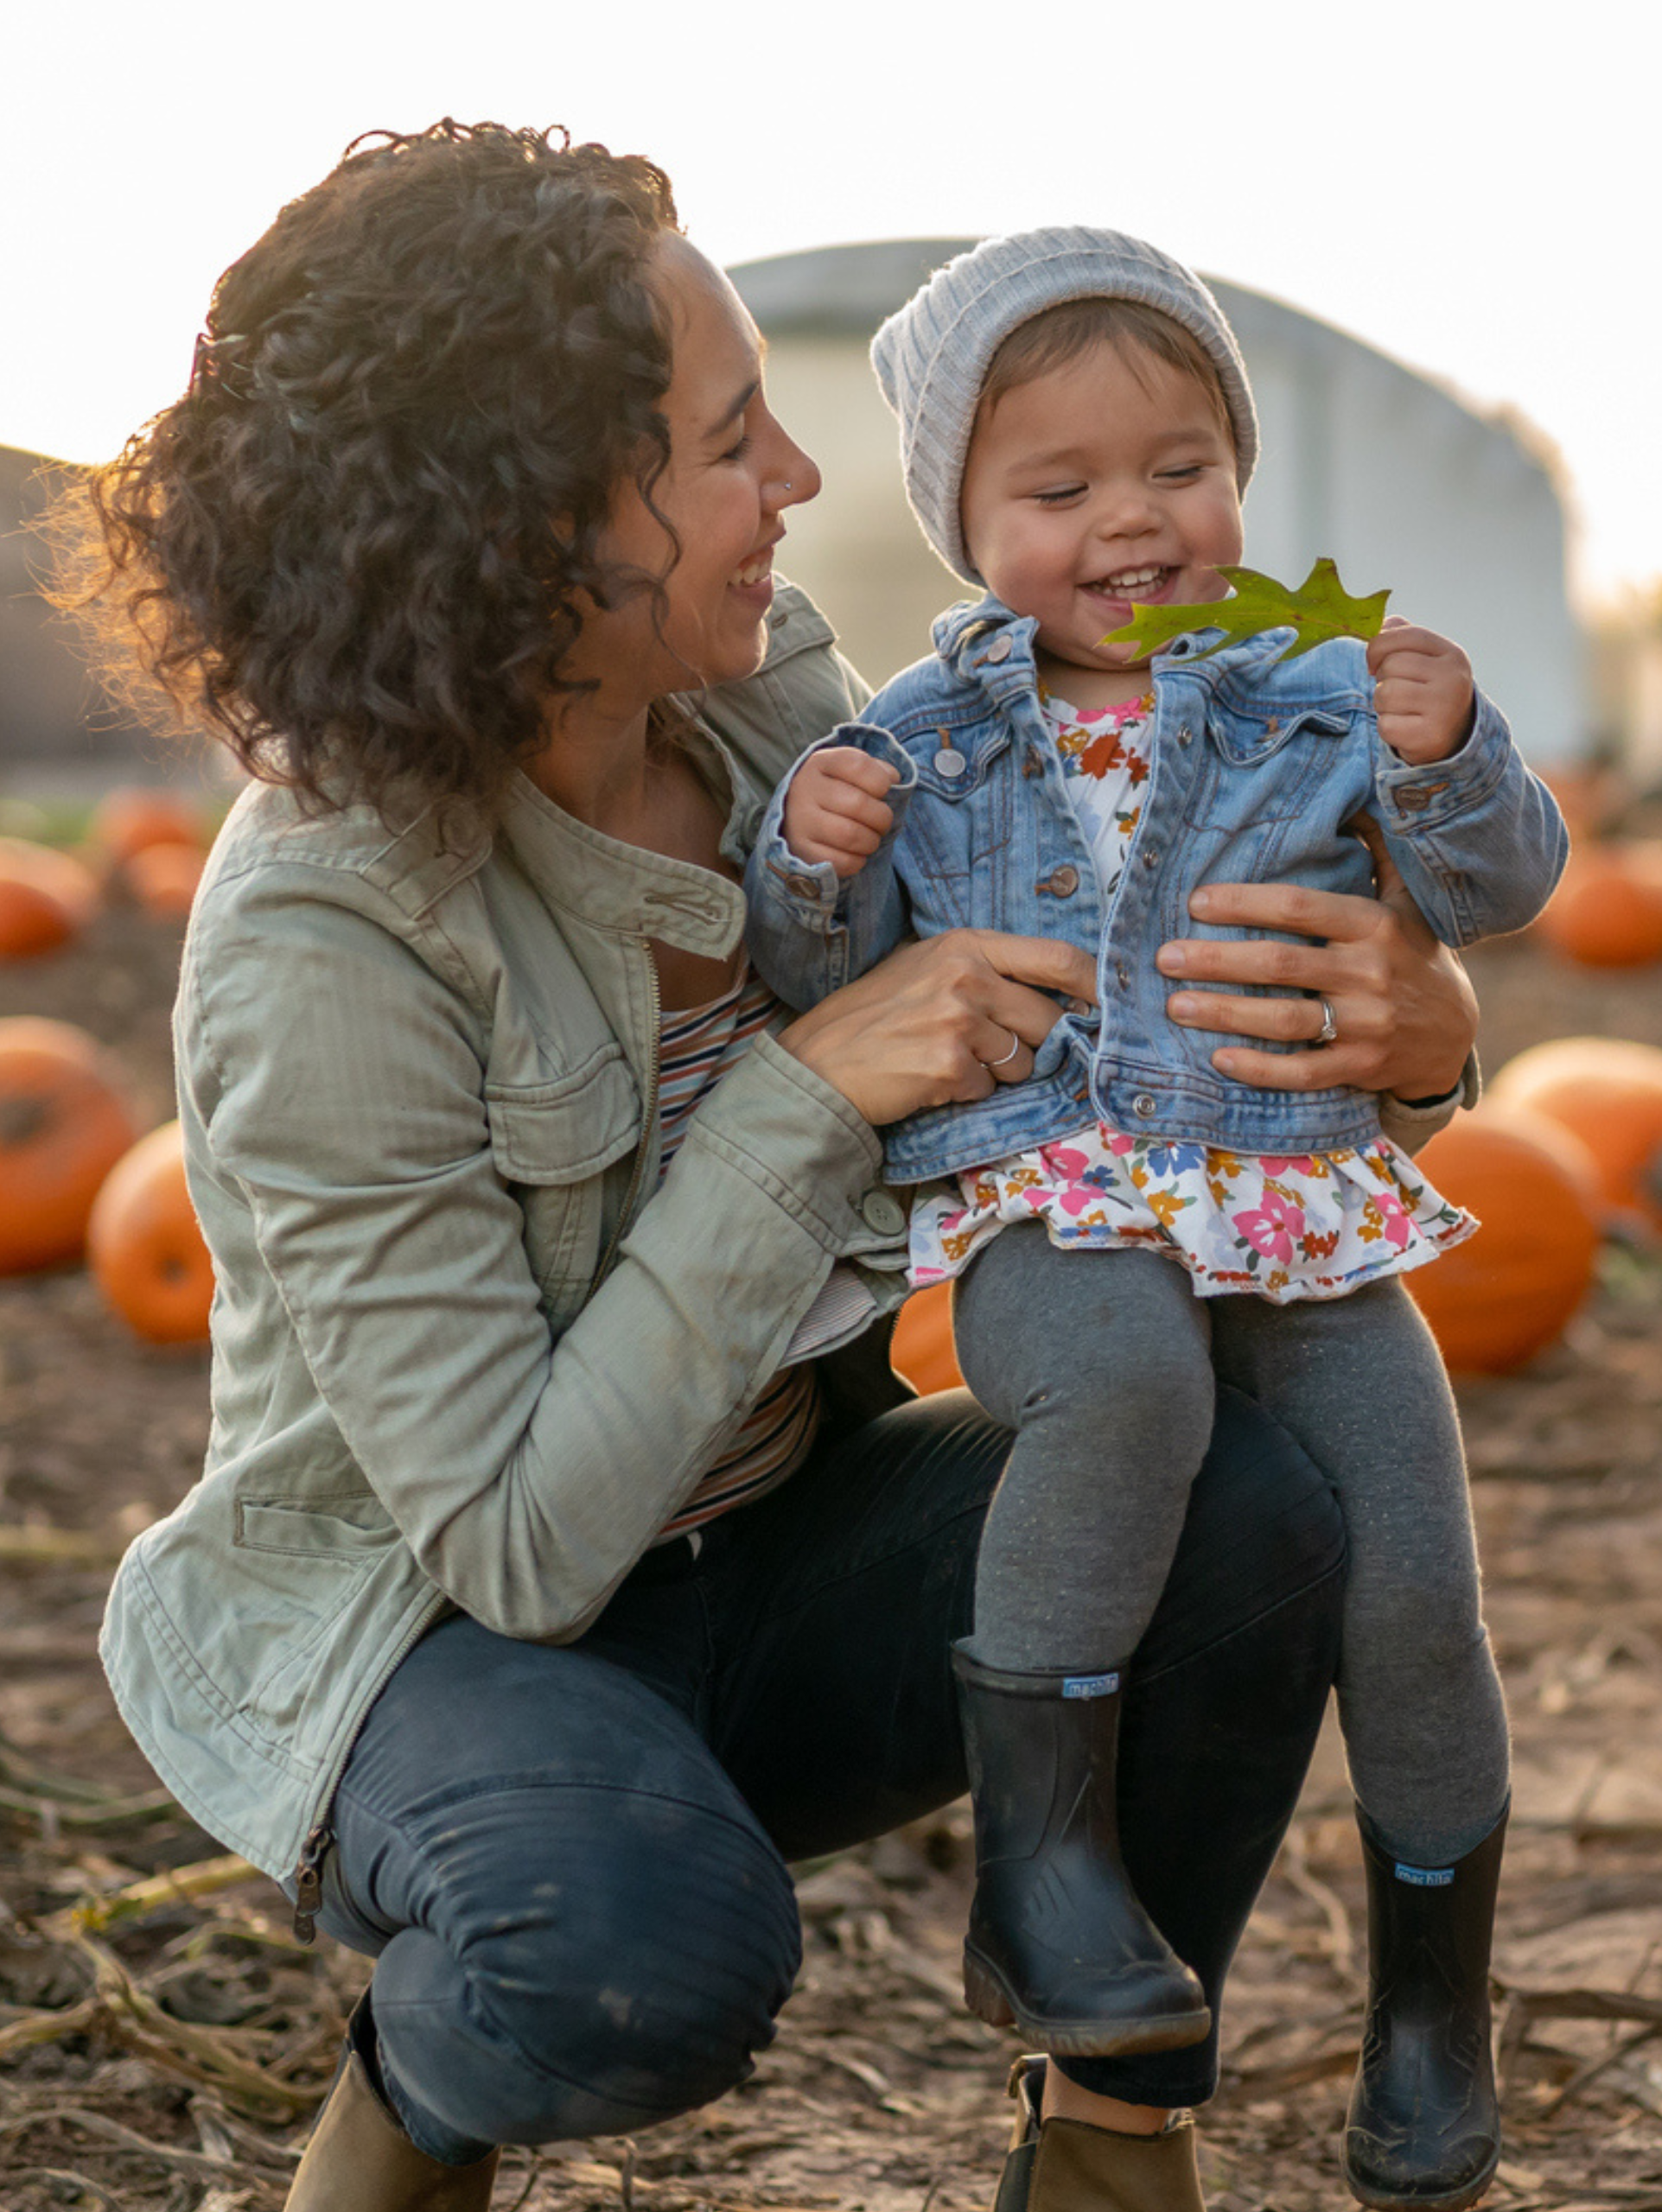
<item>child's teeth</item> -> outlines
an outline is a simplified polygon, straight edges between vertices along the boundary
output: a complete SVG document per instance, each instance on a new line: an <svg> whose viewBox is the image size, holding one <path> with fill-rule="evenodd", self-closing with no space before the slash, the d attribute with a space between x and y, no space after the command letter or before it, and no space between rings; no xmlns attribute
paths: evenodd
<svg viewBox="0 0 1662 2212"><path fill-rule="evenodd" d="M1156 582L1164 571L1158 567L1137 570L1124 572L1108 577L1105 581L1110 588L1131 588Z"/></svg>
<svg viewBox="0 0 1662 2212"><path fill-rule="evenodd" d="M748 587L759 582L768 574L771 563L768 558L764 557L750 563L735 573L734 582L742 586Z"/></svg>

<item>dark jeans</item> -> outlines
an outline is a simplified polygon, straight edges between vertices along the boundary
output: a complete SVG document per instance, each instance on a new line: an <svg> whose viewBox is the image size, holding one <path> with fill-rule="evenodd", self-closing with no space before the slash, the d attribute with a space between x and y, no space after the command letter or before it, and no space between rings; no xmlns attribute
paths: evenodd
<svg viewBox="0 0 1662 2212"><path fill-rule="evenodd" d="M582 1641L562 1648L503 1639L462 1616L442 1623L407 1656L373 1707L336 1798L322 1923L333 1936L379 1957L371 1998L387 2089L417 2143L457 2164L494 2143L533 2143L638 2129L712 2101L748 2075L789 1991L800 1959L798 1918L786 1863L873 1836L959 1796L967 1787L948 1647L969 1631L977 1535L1009 1440L961 1393L910 1403L827 1444L778 1491L708 1526L697 1554L684 1539L646 1556ZM1145 1904L1217 2003L1232 1950L1294 1806L1336 1664L1344 1538L1330 1492L1312 1464L1248 1402L1226 1394L1164 1596L1137 1654L1124 1700L1120 1805L1126 1859ZM1193 2105L1215 2086L1214 2039L1188 2051L1067 2064L1084 2086L1147 2105Z"/></svg>

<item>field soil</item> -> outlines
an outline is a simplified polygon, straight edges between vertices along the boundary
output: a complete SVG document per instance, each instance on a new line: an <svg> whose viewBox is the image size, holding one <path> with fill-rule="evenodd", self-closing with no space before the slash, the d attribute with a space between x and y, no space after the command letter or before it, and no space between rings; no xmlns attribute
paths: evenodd
<svg viewBox="0 0 1662 2212"><path fill-rule="evenodd" d="M296 1946L276 1890L232 1862L162 1794L118 1720L95 1660L94 1639L111 1566L131 1535L178 1500L199 1469L207 1428L206 1356L146 1351L106 1313L83 1273L0 1282L0 2206L11 2212L72 2205L140 2212L275 2212L332 2066L341 2023L366 1967L340 1949ZM1461 1386L1494 1637L1512 1704L1519 1770L1495 1968L1508 2145L1491 2203L1506 2212L1662 2207L1662 1272L1652 1255L1613 1249L1598 1293L1558 1344L1519 1376ZM950 2212L988 2203L1009 2123L1003 2087L1013 2045L965 2013L956 1970L969 1878L967 1808L801 1873L806 1963L776 2041L746 2087L710 2111L645 2134L507 2156L496 2192L499 2212L690 2212L694 2208ZM1203 2116L1203 2164L1214 2212L1310 2212L1349 2202L1337 2169L1339 2130L1358 2040L1363 1943L1359 1859L1340 1757L1330 1732L1231 1983L1223 2093ZM166 1011L179 950L175 930L116 912L78 950L0 972L0 1013L43 1013L81 1022L119 1054L147 1122L170 1113ZM1476 957L1488 1067L1537 1038L1584 1030L1662 1041L1659 978L1573 972L1517 940Z"/></svg>

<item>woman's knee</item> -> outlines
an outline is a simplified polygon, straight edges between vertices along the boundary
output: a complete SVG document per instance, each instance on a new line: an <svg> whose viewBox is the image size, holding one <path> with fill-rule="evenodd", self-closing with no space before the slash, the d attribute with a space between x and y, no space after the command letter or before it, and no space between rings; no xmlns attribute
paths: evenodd
<svg viewBox="0 0 1662 2212"><path fill-rule="evenodd" d="M799 1929L788 1871L761 1833L702 1806L602 1789L564 1789L549 1809L550 1847L519 1868L497 1910L470 1913L468 1928L427 1925L393 1938L377 1967L373 2002L384 2050L403 2090L461 2136L486 2142L532 2144L645 2126L711 2101L748 2075L755 2051L766 2047L799 1963Z"/></svg>

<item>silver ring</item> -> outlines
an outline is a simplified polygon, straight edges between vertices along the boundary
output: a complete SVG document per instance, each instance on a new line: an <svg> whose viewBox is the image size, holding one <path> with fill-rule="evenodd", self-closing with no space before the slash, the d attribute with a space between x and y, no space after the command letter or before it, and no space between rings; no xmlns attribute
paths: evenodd
<svg viewBox="0 0 1662 2212"><path fill-rule="evenodd" d="M1337 1041L1339 1033L1331 1001L1324 995L1320 1000L1323 1018L1321 1027L1312 1040L1312 1048L1325 1047L1332 1045Z"/></svg>
<svg viewBox="0 0 1662 2212"><path fill-rule="evenodd" d="M1022 1041L1017 1033L1011 1031L1011 1046L1008 1052L997 1061L982 1063L990 1071L1008 1065L1017 1056Z"/></svg>

